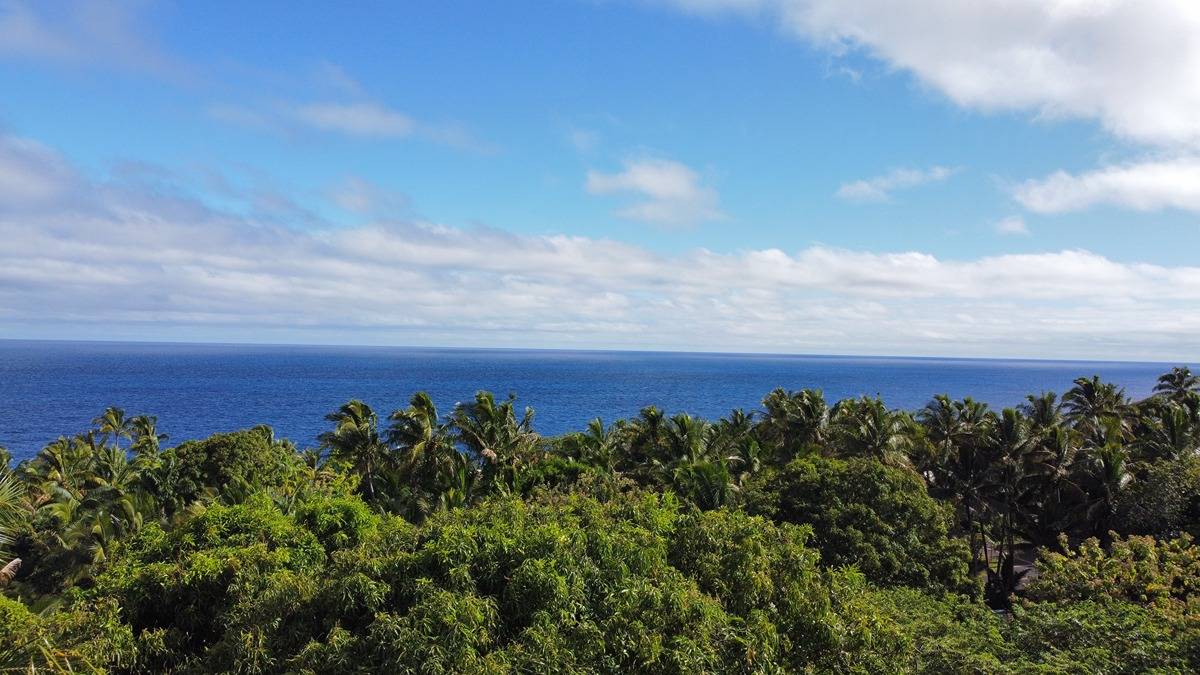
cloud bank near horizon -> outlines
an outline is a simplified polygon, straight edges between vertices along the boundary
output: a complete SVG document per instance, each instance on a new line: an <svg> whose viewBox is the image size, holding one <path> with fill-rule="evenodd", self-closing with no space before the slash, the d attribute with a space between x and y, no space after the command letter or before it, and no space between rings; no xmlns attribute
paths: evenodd
<svg viewBox="0 0 1200 675"><path fill-rule="evenodd" d="M157 189L134 182L90 180L55 151L28 139L6 136L0 138L0 307L0 324L7 337L26 337L33 326L59 337L162 337L166 325L173 339L270 341L272 335L289 335L289 341L498 346L584 347L948 355L1192 359L1199 357L1194 336L1200 332L1200 269L1120 262L1079 249L952 261L916 251L878 253L814 246L793 252L771 249L718 252L701 249L666 255L620 241L566 235L526 236L489 228L462 229L424 222L365 221L355 226L294 229L264 218L216 208L185 192Z"/></svg>

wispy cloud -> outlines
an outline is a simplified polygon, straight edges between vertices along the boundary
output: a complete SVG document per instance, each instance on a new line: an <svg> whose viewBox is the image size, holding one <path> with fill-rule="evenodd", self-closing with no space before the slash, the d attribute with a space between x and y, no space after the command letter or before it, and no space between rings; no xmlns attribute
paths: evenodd
<svg viewBox="0 0 1200 675"><path fill-rule="evenodd" d="M298 105L291 109L295 119L304 124L320 130L341 133L353 136L391 138L404 137L413 134L417 127L413 119L402 113L378 104L362 102L350 103L323 102Z"/></svg>
<svg viewBox="0 0 1200 675"><path fill-rule="evenodd" d="M591 152L599 146L601 138L599 133L591 130L576 128L567 130L566 137L571 146L581 153Z"/></svg>
<svg viewBox="0 0 1200 675"><path fill-rule="evenodd" d="M928 169L920 169L902 168L893 170L883 175L842 184L835 194L840 198L852 201L865 201L880 202L889 200L894 191L912 188L930 183L943 181L955 173L957 169L939 166L935 166Z"/></svg>
<svg viewBox="0 0 1200 675"><path fill-rule="evenodd" d="M409 205L407 196L397 191L385 188L373 182L357 176L349 176L327 190L328 197L340 208L351 213L385 219L394 219L403 215L407 212Z"/></svg>
<svg viewBox="0 0 1200 675"><path fill-rule="evenodd" d="M351 96L361 96L364 92L363 86L344 69L340 65L327 61L322 61L317 67L314 74L318 84Z"/></svg>
<svg viewBox="0 0 1200 675"><path fill-rule="evenodd" d="M700 175L688 166L672 160L658 159L640 159L626 162L623 170L617 173L587 172L585 187L588 192L595 195L628 194L641 199L617 211L622 218L662 225L688 225L725 218L719 207L719 199L715 190L703 184Z"/></svg>
<svg viewBox="0 0 1200 675"><path fill-rule="evenodd" d="M666 254L607 239L560 235L528 236L492 229L464 229L420 222L296 229L249 214L230 213L185 195L85 179L50 149L7 136L0 145L5 195L0 205L0 334L19 335L37 329L75 336L137 335L141 331L195 338L262 339L263 334L321 341L762 350L1196 359L1200 317L1200 267L1123 263L1081 250L955 260L917 252L874 253L815 246L792 252L766 248L725 253L689 249ZM603 189L639 181L600 178ZM687 194L679 185L660 188L660 195Z"/></svg>
<svg viewBox="0 0 1200 675"><path fill-rule="evenodd" d="M121 1L78 0L71 2L26 2L22 0L0 0L0 57L15 58L82 68L109 68L147 73L168 79L183 80L193 76L191 67L169 54L157 43L135 4Z"/></svg>
<svg viewBox="0 0 1200 675"><path fill-rule="evenodd" d="M1076 174L1060 171L1041 179L1025 181L1014 188L1013 195L1026 208L1039 213L1058 213L1078 211L1101 205L1114 206L1142 211L1152 211L1171 208L1200 213L1200 158L1185 157L1110 166L1087 172Z"/></svg>
<svg viewBox="0 0 1200 675"><path fill-rule="evenodd" d="M1028 236L1030 233L1024 219L1019 216L1009 216L1000 220L995 224L995 228L998 233L1004 235L1019 235Z"/></svg>

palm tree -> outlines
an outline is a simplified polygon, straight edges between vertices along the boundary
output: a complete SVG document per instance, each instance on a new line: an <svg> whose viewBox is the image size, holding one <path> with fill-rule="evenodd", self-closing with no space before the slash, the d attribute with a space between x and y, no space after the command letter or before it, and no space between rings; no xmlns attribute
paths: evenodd
<svg viewBox="0 0 1200 675"><path fill-rule="evenodd" d="M1074 386L1063 396L1063 406L1066 412L1065 418L1084 434L1096 433L1106 424L1105 420L1116 419L1124 428L1129 410L1129 401L1123 389L1113 384L1102 382L1098 375L1091 378L1079 378L1074 381Z"/></svg>
<svg viewBox="0 0 1200 675"><path fill-rule="evenodd" d="M961 527L967 534L973 565L978 565L978 555L985 547L982 523L985 515L987 479L992 460L991 441L996 420L985 404L968 398L958 402L945 395L937 395L917 415L925 431L925 446L929 452L921 467L936 494L945 497L954 497L961 508Z"/></svg>
<svg viewBox="0 0 1200 675"><path fill-rule="evenodd" d="M640 411L638 417L631 422L626 430L627 440L627 449L624 460L623 469L639 475L647 472L652 461L658 455L663 444L666 425L666 417L662 411L654 406L647 406Z"/></svg>
<svg viewBox="0 0 1200 675"><path fill-rule="evenodd" d="M1030 394L1026 398L1026 402L1018 407L1019 411L1029 420L1031 431L1039 434L1047 430L1059 427L1063 423L1062 406L1057 399L1057 395L1053 392L1044 392L1039 395Z"/></svg>
<svg viewBox="0 0 1200 675"><path fill-rule="evenodd" d="M387 440L402 454L399 459L401 466L411 475L421 466L431 461L436 462L444 453L447 448L456 452L446 426L441 422L435 405L426 392L418 392L411 397L408 409L394 411L389 417L391 424L387 433Z"/></svg>
<svg viewBox="0 0 1200 675"><path fill-rule="evenodd" d="M514 487L517 473L524 464L534 460L533 456L540 448L540 437L532 430L533 409L526 408L522 417L518 419L515 407L515 397L511 395L502 403L497 404L492 393L482 391L477 393L474 402L457 404L450 419L457 439L476 458L483 463L484 478L491 487L506 493Z"/></svg>
<svg viewBox="0 0 1200 675"><path fill-rule="evenodd" d="M1079 508L1086 500L1086 496L1075 475L1078 448L1075 434L1061 425L1039 430L1030 419L1031 436L1026 469L1032 483L1027 511L1024 515L1023 530L1033 543L1039 546L1056 546L1059 534L1073 528L1078 519Z"/></svg>
<svg viewBox="0 0 1200 675"><path fill-rule="evenodd" d="M606 428L601 418L594 418L589 422L585 431L572 433L563 438L562 450L577 461L594 467L606 473L615 473L618 459L620 438L626 429L620 423Z"/></svg>
<svg viewBox="0 0 1200 675"><path fill-rule="evenodd" d="M859 399L849 399L841 401L836 405L831 416L837 454L848 457L869 457L890 465L904 467L910 465L908 451L913 445L914 422L908 414L887 409L881 399L863 396Z"/></svg>
<svg viewBox="0 0 1200 675"><path fill-rule="evenodd" d="M131 450L140 455L153 455L157 453L162 442L167 440L168 436L157 432L157 420L156 416L139 415L131 418L130 423L132 439Z"/></svg>
<svg viewBox="0 0 1200 675"><path fill-rule="evenodd" d="M8 546L12 543L14 534L26 510L26 487L19 481L18 476L6 469L0 470L0 562L4 563L0 571L0 589L10 582L21 566L21 559L7 559Z"/></svg>
<svg viewBox="0 0 1200 675"><path fill-rule="evenodd" d="M468 506L473 502L475 490L482 471L463 453L456 453L453 457L447 476L447 481L437 498L437 508L442 511Z"/></svg>
<svg viewBox="0 0 1200 675"><path fill-rule="evenodd" d="M1177 402L1183 401L1191 396L1200 395L1200 375L1193 374L1187 366L1173 368L1170 372L1160 376L1154 389L1156 394Z"/></svg>
<svg viewBox="0 0 1200 675"><path fill-rule="evenodd" d="M1073 474L1086 493L1085 514L1093 534L1107 544L1109 540L1109 527L1119 492L1134 478L1128 467L1128 454L1124 444L1124 432L1118 419L1104 417L1104 424L1087 439L1087 445L1077 454Z"/></svg>
<svg viewBox="0 0 1200 675"><path fill-rule="evenodd" d="M1194 453L1200 445L1200 423L1191 409L1169 399L1164 405L1155 405L1140 417L1135 436L1138 457L1143 460L1176 459Z"/></svg>
<svg viewBox="0 0 1200 675"><path fill-rule="evenodd" d="M925 438L932 447L934 455L933 462L934 466L940 464L953 454L964 448L972 448L982 445L988 437L995 422L985 403L975 401L968 397L960 401L951 400L947 395L936 395L916 416L925 431Z"/></svg>
<svg viewBox="0 0 1200 675"><path fill-rule="evenodd" d="M989 587L994 600L1005 603L1009 594L1014 590L1019 579L1014 573L1015 537L1023 514L1023 507L1031 483L1028 471L1031 439L1028 423L1016 409L1008 408L1002 411L991 440L993 460L989 468L987 500L993 519L997 544L996 569L988 568Z"/></svg>
<svg viewBox="0 0 1200 675"><path fill-rule="evenodd" d="M776 388L763 399L764 413L756 431L765 444L779 449L782 454L780 461L785 462L802 453L804 449L819 446L827 440L829 424L829 408L820 390L806 389L796 392L788 392L781 388Z"/></svg>
<svg viewBox="0 0 1200 675"><path fill-rule="evenodd" d="M391 424L387 433L387 439L397 453L402 482L406 482L407 498L402 500L404 509L410 519L420 520L425 517L436 502L439 495L453 480L453 475L457 470L461 453L455 445L452 430L440 418L433 402L426 392L418 392L412 396L408 409L394 411L390 416Z"/></svg>
<svg viewBox="0 0 1200 675"><path fill-rule="evenodd" d="M348 462L362 478L367 500L375 500L375 484L379 470L391 460L388 448L379 437L377 415L369 405L359 400L354 399L340 406L338 410L326 416L326 420L334 423L334 429L321 434L318 439L333 459Z"/></svg>
<svg viewBox="0 0 1200 675"><path fill-rule="evenodd" d="M716 509L728 505L732 500L736 487L731 477L726 463L718 461L705 461L703 462L681 464L672 473L672 486L677 493L702 510Z"/></svg>
<svg viewBox="0 0 1200 675"><path fill-rule="evenodd" d="M92 423L97 426L97 431L102 437L102 444L112 443L118 446L121 438L131 439L133 435L133 420L127 418L123 409L109 406L100 416L93 419Z"/></svg>

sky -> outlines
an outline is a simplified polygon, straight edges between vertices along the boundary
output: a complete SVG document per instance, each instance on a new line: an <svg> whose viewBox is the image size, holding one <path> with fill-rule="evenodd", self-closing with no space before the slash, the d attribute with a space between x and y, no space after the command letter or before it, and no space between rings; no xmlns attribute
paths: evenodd
<svg viewBox="0 0 1200 675"><path fill-rule="evenodd" d="M406 3L0 1L0 338L577 348L1198 361L1200 350L1200 3L1189 0L587 0Z"/></svg>

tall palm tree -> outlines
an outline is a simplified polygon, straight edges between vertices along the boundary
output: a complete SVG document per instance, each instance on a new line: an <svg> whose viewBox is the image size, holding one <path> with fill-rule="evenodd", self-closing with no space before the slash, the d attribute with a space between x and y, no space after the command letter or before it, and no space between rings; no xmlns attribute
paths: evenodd
<svg viewBox="0 0 1200 675"><path fill-rule="evenodd" d="M962 530L966 532L974 566L978 566L978 556L985 547L982 525L985 516L988 478L992 460L991 441L996 420L985 404L968 398L957 402L946 395L937 395L917 415L925 431L925 447L928 451L921 467L934 493L944 497L954 497L959 506Z"/></svg>
<svg viewBox="0 0 1200 675"><path fill-rule="evenodd" d="M1029 472L1031 437L1027 420L1015 409L1007 408L1002 411L991 440L993 460L989 469L987 500L993 518L994 534L997 545L996 566L988 568L989 586L994 598L1003 602L1015 588L1018 578L1014 573L1015 547L1016 534L1024 514L1023 508L1031 483Z"/></svg>
<svg viewBox="0 0 1200 675"><path fill-rule="evenodd" d="M22 564L20 559L8 559L8 548L19 524L26 511L26 489L15 474L5 468L0 470L0 588L8 584L16 574Z"/></svg>
<svg viewBox="0 0 1200 675"><path fill-rule="evenodd" d="M1174 367L1171 371L1160 376L1154 389L1156 394L1170 399L1177 402L1185 400L1190 396L1200 395L1200 375L1194 374L1187 365L1180 367Z"/></svg>
<svg viewBox="0 0 1200 675"><path fill-rule="evenodd" d="M710 459L710 442L713 437L711 424L705 420L681 412L669 418L665 428L664 441L657 459L664 465L673 465L681 463L696 464Z"/></svg>
<svg viewBox="0 0 1200 675"><path fill-rule="evenodd" d="M93 419L92 423L97 426L96 431L100 434L103 444L111 443L119 447L121 438L131 439L134 431L133 420L127 417L123 409L109 406L100 416Z"/></svg>
<svg viewBox="0 0 1200 675"><path fill-rule="evenodd" d="M1024 515L1023 532L1038 546L1055 546L1060 533L1070 530L1078 521L1079 508L1086 500L1086 495L1076 476L1078 448L1076 441L1078 436L1062 425L1041 429L1036 428L1034 420L1030 420L1030 447L1027 455L1026 470L1031 482L1028 509Z"/></svg>
<svg viewBox="0 0 1200 675"><path fill-rule="evenodd" d="M1176 459L1196 452L1200 445L1200 421L1190 408L1173 400L1169 400L1164 404L1151 407L1140 417L1135 438L1135 445L1140 459L1156 460L1161 459Z"/></svg>
<svg viewBox="0 0 1200 675"><path fill-rule="evenodd" d="M505 493L515 487L516 475L525 464L534 459L533 455L539 450L541 439L532 427L533 410L527 407L518 419L515 404L515 397L511 395L503 402L497 403L492 393L482 391L477 393L474 402L457 404L451 416L451 422L457 440L476 458L482 462L485 481L492 487Z"/></svg>
<svg viewBox="0 0 1200 675"><path fill-rule="evenodd" d="M436 462L448 449L457 452L453 447L453 441L447 428L441 421L434 403L427 393L419 392L411 396L409 408L394 411L389 417L391 424L387 433L387 440L400 452L399 462L404 469L411 474L419 467L431 461Z"/></svg>
<svg viewBox="0 0 1200 675"><path fill-rule="evenodd" d="M986 404L967 397L960 401L956 401L943 394L935 396L917 415L917 419L924 429L926 439L933 450L933 460L934 467L944 462L947 458L963 449L970 449L982 445L990 435L995 421Z"/></svg>
<svg viewBox="0 0 1200 675"><path fill-rule="evenodd" d="M654 406L647 406L640 411L638 416L630 424L626 430L627 440L627 450L624 468L632 473L645 473L654 458L658 455L663 444L667 421L663 411Z"/></svg>
<svg viewBox="0 0 1200 675"><path fill-rule="evenodd" d="M1116 419L1123 428L1127 425L1127 416L1130 410L1130 404L1123 388L1101 381L1098 375L1091 378L1079 378L1074 381L1074 385L1063 397L1063 406L1066 412L1065 418L1084 434L1100 433L1102 427L1107 424L1106 420Z"/></svg>
<svg viewBox="0 0 1200 675"><path fill-rule="evenodd" d="M156 416L138 415L129 420L132 440L131 450L140 455L153 455L157 453L162 442L169 437L165 434L160 434L157 429L157 420Z"/></svg>
<svg viewBox="0 0 1200 675"><path fill-rule="evenodd" d="M848 457L869 457L894 466L910 466L908 452L913 445L914 422L907 413L888 409L880 398L863 397L841 401L836 405L831 416L837 454Z"/></svg>
<svg viewBox="0 0 1200 675"><path fill-rule="evenodd" d="M334 423L333 430L322 433L318 438L324 448L328 450L331 458L348 462L361 477L367 499L374 500L376 495L375 485L379 471L391 461L391 455L379 436L377 415L369 405L359 400L355 399L340 406L338 410L326 416L326 420Z"/></svg>
<svg viewBox="0 0 1200 675"><path fill-rule="evenodd" d="M410 519L422 520L436 504L441 494L455 483L462 454L456 446L453 431L448 424L442 421L432 400L424 391L411 396L409 408L394 411L390 416L391 423L386 437L397 454L400 481L406 484L402 508Z"/></svg>
<svg viewBox="0 0 1200 675"><path fill-rule="evenodd" d="M1128 452L1124 444L1124 432L1118 419L1104 417L1104 424L1087 438L1087 444L1077 455L1073 471L1075 478L1083 488L1086 495L1085 514L1093 534L1106 543L1110 540L1109 527L1119 493L1134 477L1128 466Z"/></svg>
<svg viewBox="0 0 1200 675"><path fill-rule="evenodd" d="M1039 395L1027 395L1025 403L1020 405L1018 409L1028 420L1032 432L1036 434L1058 427L1063 423L1062 406L1054 392L1043 392Z"/></svg>
<svg viewBox="0 0 1200 675"><path fill-rule="evenodd" d="M780 449L782 456L779 461L785 462L810 448L816 447L826 442L829 428L829 408L821 391L814 389L805 389L798 392L790 392L778 387L768 394L762 401L764 412L756 430L764 444Z"/></svg>
<svg viewBox="0 0 1200 675"><path fill-rule="evenodd" d="M609 473L615 472L619 457L620 438L626 429L620 424L606 427L600 418L594 418L589 422L585 431L568 434L563 440L563 450L575 460Z"/></svg>

